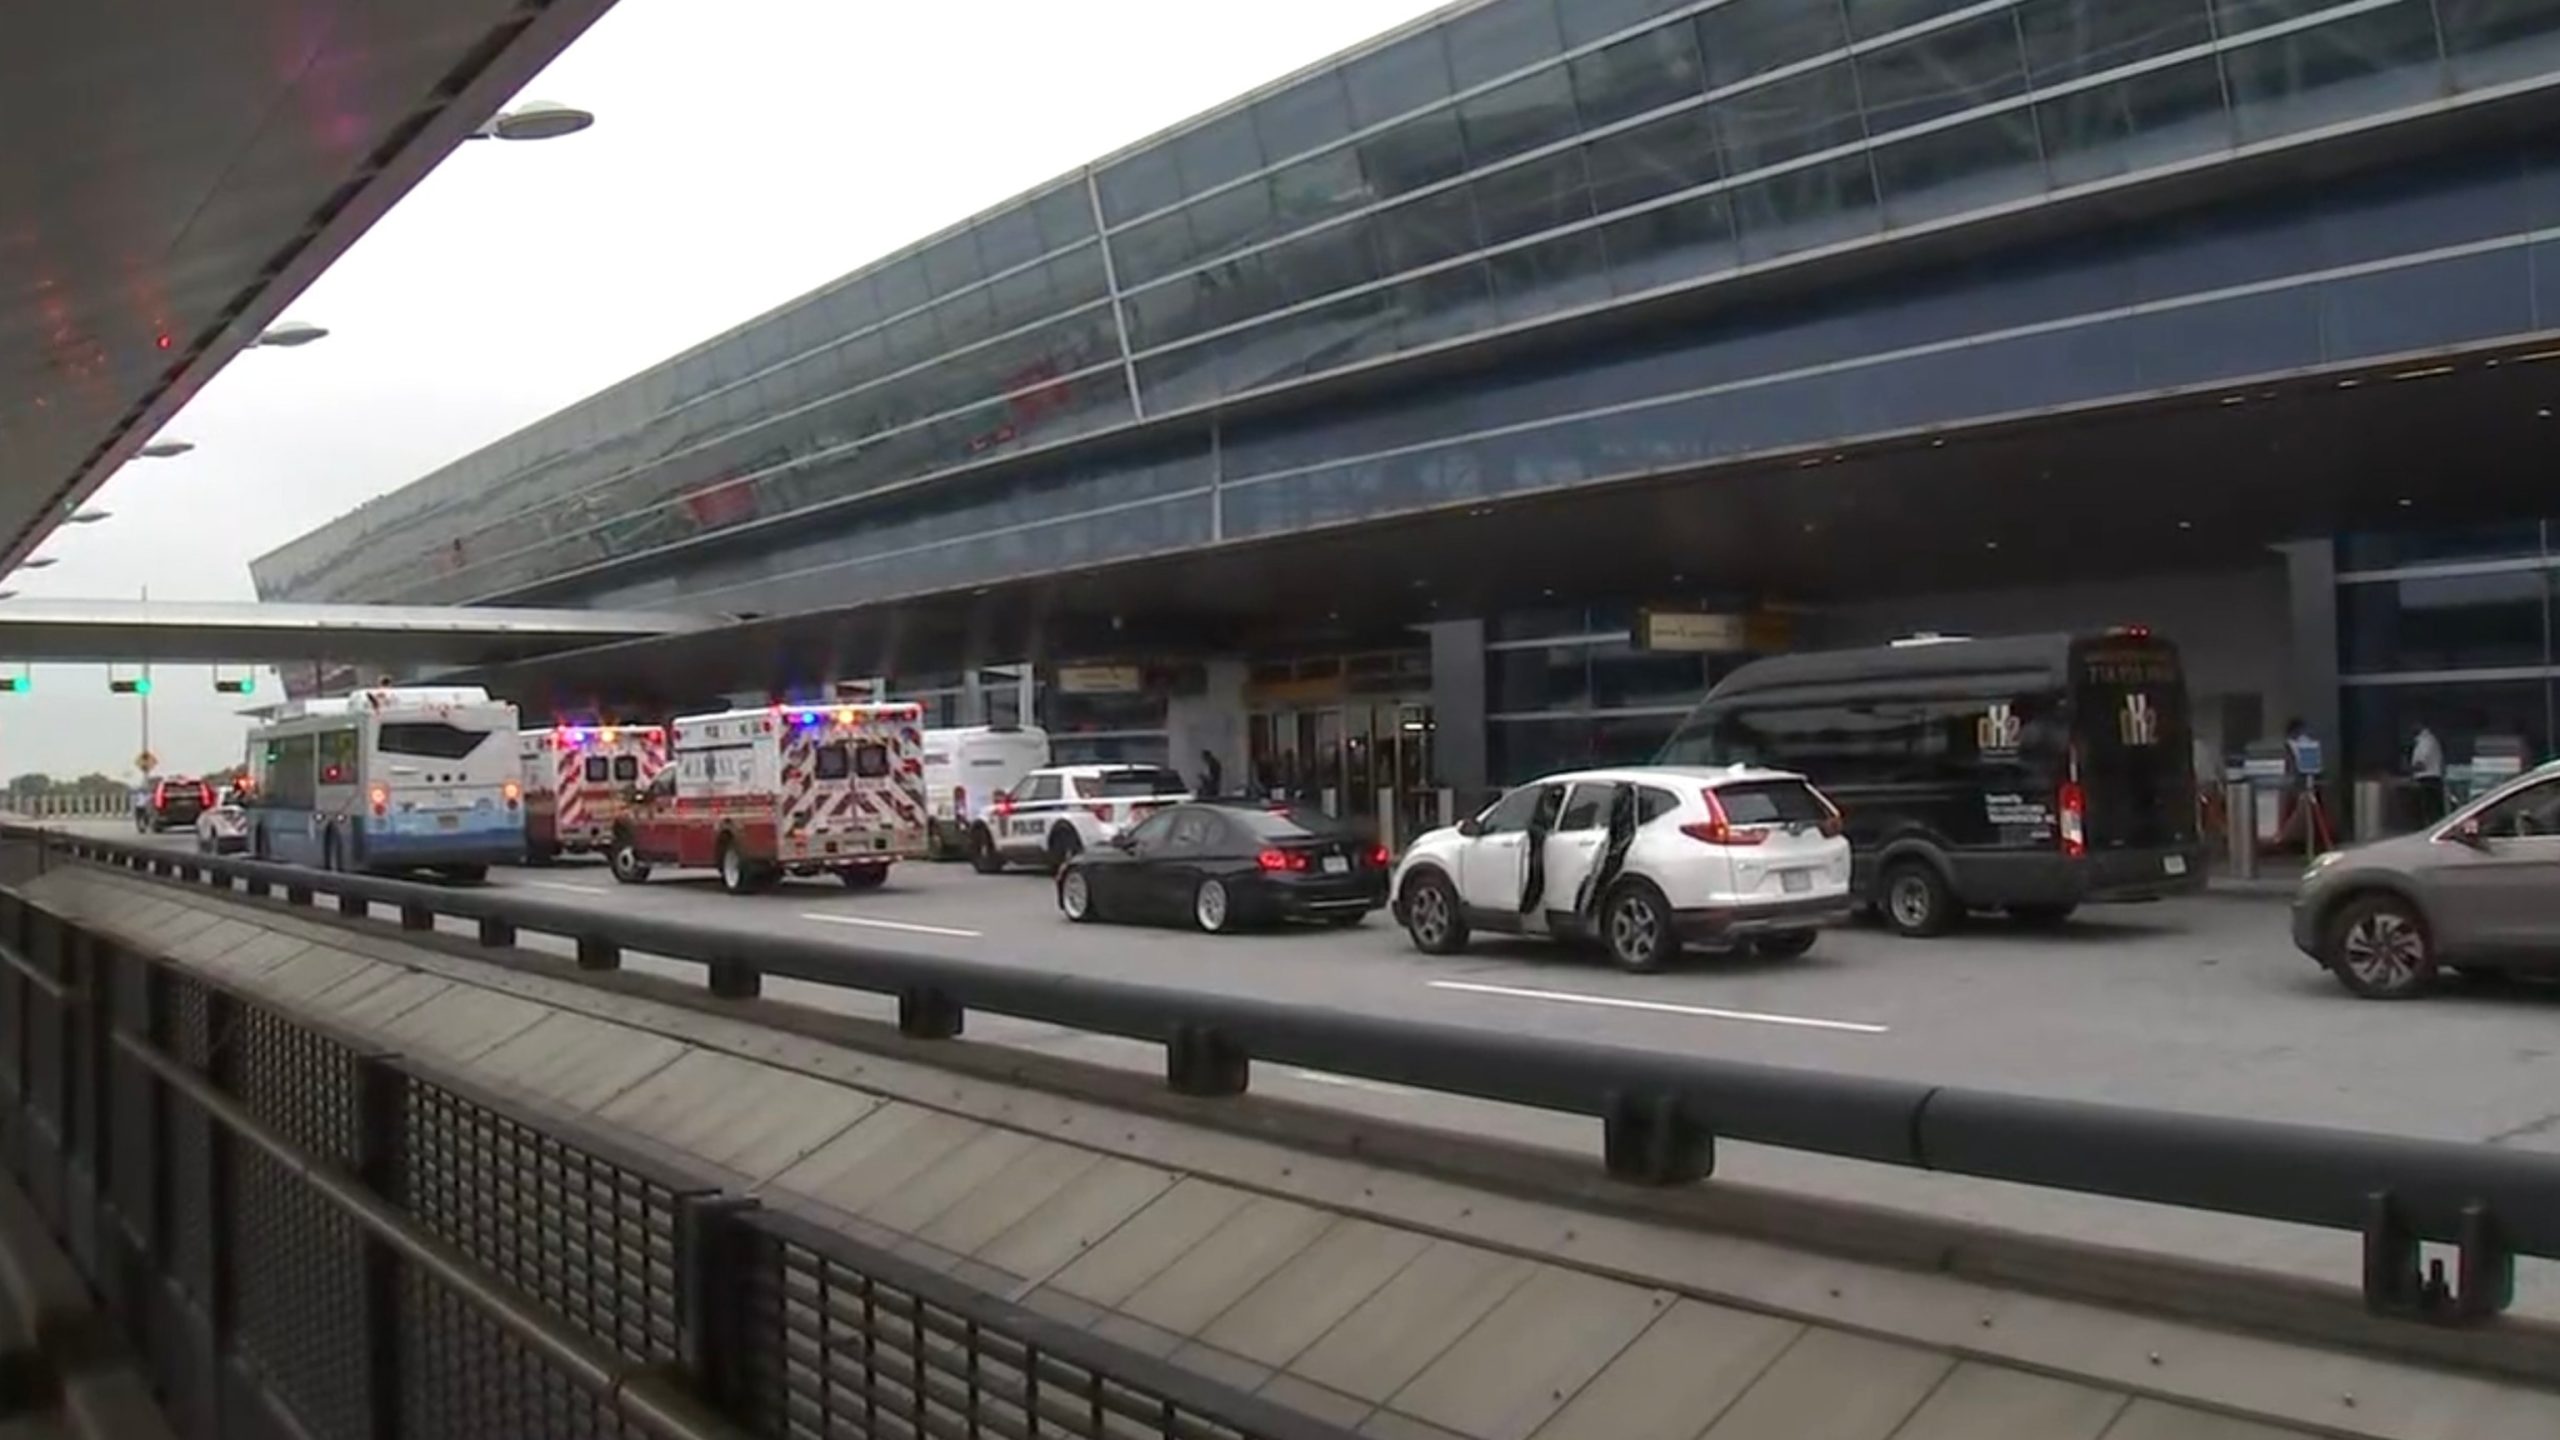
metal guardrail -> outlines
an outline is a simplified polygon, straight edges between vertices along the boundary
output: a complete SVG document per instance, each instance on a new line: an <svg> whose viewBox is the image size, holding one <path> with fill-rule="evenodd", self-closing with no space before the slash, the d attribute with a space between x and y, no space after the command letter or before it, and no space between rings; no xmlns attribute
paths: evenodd
<svg viewBox="0 0 2560 1440"><path fill-rule="evenodd" d="M2516 1256L2560 1258L2560 1156L2340 1129L2069 1101L1575 1042L733 930L657 917L621 915L494 890L450 889L378 877L337 874L47 833L44 853L309 905L325 894L349 917L388 907L406 930L431 930L440 916L475 921L482 946L510 946L526 931L572 939L581 969L612 970L629 951L703 964L714 996L752 998L769 975L894 997L901 1032L920 1039L955 1039L972 1009L1165 1046L1168 1085L1187 1096L1241 1095L1255 1060L1594 1118L1602 1123L1604 1165L1613 1176L1658 1186L1708 1178L1719 1138L1880 1163L2359 1233L2364 1241L2363 1294L2374 1311L2451 1322L2481 1320L2511 1304ZM2421 1253L2426 1241L2456 1248L2453 1270Z"/></svg>
<svg viewBox="0 0 2560 1440"><path fill-rule="evenodd" d="M772 1212L570 1122L536 1115L457 1078L276 1010L0 889L0 1164L127 1330L177 1433L191 1440L482 1440L494 1436L835 1440L877 1437L1154 1437L1163 1440L1352 1440L1349 1433L1046 1318L875 1246ZM38 846L0 845L0 879L22 880L46 858Z"/></svg>
<svg viewBox="0 0 2560 1440"><path fill-rule="evenodd" d="M0 793L0 809L30 818L58 819L132 818L136 802L131 791L75 791Z"/></svg>

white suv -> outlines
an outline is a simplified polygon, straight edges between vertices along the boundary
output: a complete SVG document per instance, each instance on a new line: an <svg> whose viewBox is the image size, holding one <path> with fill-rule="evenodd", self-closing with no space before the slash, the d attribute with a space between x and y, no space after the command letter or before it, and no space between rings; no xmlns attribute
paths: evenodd
<svg viewBox="0 0 2560 1440"><path fill-rule="evenodd" d="M1027 773L1010 792L997 795L991 808L979 817L969 834L970 859L980 873L995 874L1014 864L1028 864L1054 871L1079 852L1103 844L1156 810L1191 798L1186 781L1161 765L1087 764L1045 767Z"/></svg>
<svg viewBox="0 0 2560 1440"><path fill-rule="evenodd" d="M1463 949L1472 930L1599 942L1624 969L1649 972L1670 962L1686 943L1790 957L1810 950L1820 925L1850 913L1851 854L1836 809L1798 774L1755 768L1634 767L1557 774L1513 790L1476 817L1420 837L1404 855L1392 879L1392 909L1418 949L1437 955Z"/></svg>

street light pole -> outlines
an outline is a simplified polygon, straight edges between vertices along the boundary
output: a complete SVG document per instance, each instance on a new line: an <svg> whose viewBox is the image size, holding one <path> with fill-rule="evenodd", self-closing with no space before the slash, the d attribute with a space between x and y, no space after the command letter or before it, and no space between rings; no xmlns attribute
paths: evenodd
<svg viewBox="0 0 2560 1440"><path fill-rule="evenodd" d="M154 758L151 746L150 715L150 664L147 658L142 661L140 675L143 682L139 690L140 744L137 756L144 786L150 785L155 766L150 763ZM140 599L146 606L148 602L148 584L140 588Z"/></svg>

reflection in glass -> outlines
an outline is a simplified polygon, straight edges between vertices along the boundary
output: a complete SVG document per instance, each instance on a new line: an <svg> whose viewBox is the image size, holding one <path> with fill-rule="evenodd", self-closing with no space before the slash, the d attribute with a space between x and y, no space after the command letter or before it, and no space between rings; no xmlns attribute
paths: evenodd
<svg viewBox="0 0 2560 1440"><path fill-rule="evenodd" d="M2224 105L2221 76L2211 55L2200 59L2055 98L2035 107L2036 119L2053 186L2063 188L2109 178L2221 150L2233 144L2232 120Z"/></svg>
<svg viewBox="0 0 2560 1440"><path fill-rule="evenodd" d="M1446 98L1453 92L1444 29L1434 26L1347 61L1343 67L1355 129L1364 129Z"/></svg>
<svg viewBox="0 0 2560 1440"><path fill-rule="evenodd" d="M2214 40L2207 0L2026 0L2015 11L2023 37L2029 78L2037 86L2051 86Z"/></svg>
<svg viewBox="0 0 2560 1440"><path fill-rule="evenodd" d="M1452 17L1446 24L1454 85L1462 91L1554 58L1562 49L1556 6L1570 0L1493 0Z"/></svg>
<svg viewBox="0 0 2560 1440"><path fill-rule="evenodd" d="M1719 179L1723 172L1713 121L1706 107L1696 107L1590 142L1584 149L1596 212L1604 214L1660 196L1692 189Z"/></svg>
<svg viewBox="0 0 2560 1440"><path fill-rule="evenodd" d="M2484 87L2560 69L2560 0L2436 0L2436 9L2455 85L2464 89Z"/></svg>
<svg viewBox="0 0 2560 1440"><path fill-rule="evenodd" d="M1569 150L1486 176L1470 187L1485 243L1497 244L1590 218L1592 210L1582 153Z"/></svg>
<svg viewBox="0 0 2560 1440"><path fill-rule="evenodd" d="M1888 225L1909 225L2006 203L2041 192L2045 186L2032 115L2024 111L2011 111L1882 146L1873 156Z"/></svg>
<svg viewBox="0 0 2560 1440"><path fill-rule="evenodd" d="M1734 190L1732 198L1743 259L1748 263L1875 233L1878 226L1874 180L1867 155L1860 153L1783 174Z"/></svg>
<svg viewBox="0 0 2560 1440"><path fill-rule="evenodd" d="M2341 571L2377 570L2457 561L2530 557L2545 554L2545 522L2527 520L2485 525L2350 534L2339 538L2337 565Z"/></svg>
<svg viewBox="0 0 2560 1440"><path fill-rule="evenodd" d="M2524 740L2528 765L2553 754L2555 686L2542 680L2404 685L2350 686L2345 693L2346 761L2351 773L2405 773L2407 750L2422 723L2435 733L2451 766L2467 766L2473 758L2481 735L2515 736Z"/></svg>
<svg viewBox="0 0 2560 1440"><path fill-rule="evenodd" d="M1579 130L1569 79L1561 68L1551 68L1503 85L1459 104L1458 113L1468 166L1479 168L1520 153L1571 137Z"/></svg>
<svg viewBox="0 0 2560 1440"><path fill-rule="evenodd" d="M2006 10L1864 53L1856 61L1858 92L1866 109L1869 132L1879 136L1949 114L1998 101L2024 92L2026 81L2015 17Z"/></svg>
<svg viewBox="0 0 2560 1440"><path fill-rule="evenodd" d="M1615 290L1623 296L1730 268L1738 262L1728 198L1721 194L1712 194L1635 215L1601 228Z"/></svg>
<svg viewBox="0 0 2560 1440"><path fill-rule="evenodd" d="M1800 0L1734 0L1701 13L1695 22L1711 88L1727 87L1752 77L1845 46L1847 38L1838 5Z"/></svg>
<svg viewBox="0 0 2560 1440"><path fill-rule="evenodd" d="M2547 664L2550 660L2549 615L2552 571L2527 570L2357 583L2340 587L2342 661L2348 673L2365 674Z"/></svg>
<svg viewBox="0 0 2560 1440"><path fill-rule="evenodd" d="M2438 43L2429 6L2405 1L2231 50L2223 58L2232 103L2242 142L2283 135L2435 97L2443 85Z"/></svg>
<svg viewBox="0 0 2560 1440"><path fill-rule="evenodd" d="M1703 84L1703 68L1696 53L1693 27L1674 25L1649 31L1573 60L1569 68L1573 95L1585 126L1597 127L1698 95Z"/></svg>
<svg viewBox="0 0 2560 1440"><path fill-rule="evenodd" d="M1733 173L1742 174L1857 141L1863 134L1851 66L1841 62L1717 102L1712 108L1726 161Z"/></svg>

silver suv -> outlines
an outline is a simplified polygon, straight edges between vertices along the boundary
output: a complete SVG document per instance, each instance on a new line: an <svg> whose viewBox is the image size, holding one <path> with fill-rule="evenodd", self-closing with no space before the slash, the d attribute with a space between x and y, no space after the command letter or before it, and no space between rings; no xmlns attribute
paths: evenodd
<svg viewBox="0 0 2560 1440"><path fill-rule="evenodd" d="M2320 856L2305 876L2294 899L2292 925L2295 945L2327 967L2348 990L2365 998L2405 998L2424 993L2442 971L2560 971L2560 761L2501 785L2425 831Z"/></svg>

